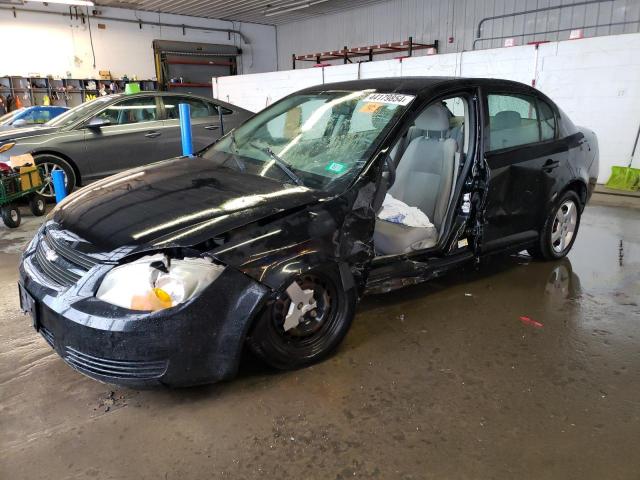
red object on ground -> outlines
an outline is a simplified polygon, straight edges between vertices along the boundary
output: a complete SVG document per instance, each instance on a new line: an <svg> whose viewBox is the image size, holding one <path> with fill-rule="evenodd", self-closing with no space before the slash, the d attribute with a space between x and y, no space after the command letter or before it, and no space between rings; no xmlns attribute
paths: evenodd
<svg viewBox="0 0 640 480"><path fill-rule="evenodd" d="M541 323L526 316L520 316L519 318L521 322L525 325L534 326L532 327L538 328L542 328L544 325Z"/></svg>
<svg viewBox="0 0 640 480"><path fill-rule="evenodd" d="M0 174L7 174L12 173L12 169L11 168L8 164L1 162L0 163Z"/></svg>

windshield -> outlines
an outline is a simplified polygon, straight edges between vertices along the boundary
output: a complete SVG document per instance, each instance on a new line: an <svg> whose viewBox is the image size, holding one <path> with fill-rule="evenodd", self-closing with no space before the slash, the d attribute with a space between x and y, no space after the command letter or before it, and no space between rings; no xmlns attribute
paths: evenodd
<svg viewBox="0 0 640 480"><path fill-rule="evenodd" d="M71 125L80 120L93 111L98 109L102 105L112 100L114 96L103 96L84 103L71 109L47 122L44 125L48 127L65 127Z"/></svg>
<svg viewBox="0 0 640 480"><path fill-rule="evenodd" d="M20 109L9 112L2 116L0 116L0 125L3 125L11 123L12 119L19 114L25 110L25 108L20 108Z"/></svg>
<svg viewBox="0 0 640 480"><path fill-rule="evenodd" d="M327 191L336 191L345 187L361 170L387 132L395 123L414 97L410 95L377 93L373 90L356 91L338 91L293 95L269 108L262 111L203 152L202 157L215 160L225 166L251 174L269 177L285 182Z"/></svg>

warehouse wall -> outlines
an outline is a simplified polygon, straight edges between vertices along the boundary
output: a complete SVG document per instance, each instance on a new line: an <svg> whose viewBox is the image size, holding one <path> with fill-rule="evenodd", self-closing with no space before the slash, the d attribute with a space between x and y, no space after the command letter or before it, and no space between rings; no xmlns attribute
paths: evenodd
<svg viewBox="0 0 640 480"><path fill-rule="evenodd" d="M325 83L363 78L414 76L454 76L504 78L531 84L535 78L537 87L557 103L576 124L592 129L598 135L600 150L600 169L599 182L606 182L614 165L629 165L634 141L640 125L640 33L567 41L553 42L536 46L524 46L409 58L351 65L345 65L218 78L214 85L214 96L255 111L259 110L288 94L305 87ZM640 148L632 162L633 167L640 167Z"/></svg>
<svg viewBox="0 0 640 480"><path fill-rule="evenodd" d="M478 22L485 17L552 6L576 3L585 0L388 0L381 3L354 9L346 12L316 17L307 20L279 26L277 32L279 70L291 69L291 55L342 49L344 45L355 47L395 41L402 41L413 35L415 41L429 43L437 39L440 43L440 54L473 49ZM640 32L640 0L612 0L583 6L571 7L489 21L483 25L482 38L508 36L516 37L516 45L523 45L529 42L546 40L555 41L569 38L569 30L563 32L533 35L533 33L601 25L597 27L583 29L585 37L615 34ZM478 42L477 48L495 48L504 45L503 38L490 41ZM632 22L625 25L606 26L607 23ZM298 62L300 67L312 65L306 62ZM453 37L453 43L448 43L449 37Z"/></svg>
<svg viewBox="0 0 640 480"><path fill-rule="evenodd" d="M104 16L178 24L187 24L206 27L233 28L242 31L250 41L249 45L242 43L236 34L230 37L224 32L210 32L187 29L184 36L181 28L172 28L144 25L141 29L135 24L93 19L91 31L95 50L96 65L94 69L88 25L80 21L59 15L51 15L18 11L15 19L11 10L0 9L0 44L2 48L2 57L0 61L0 75L44 76L49 75L65 77L69 71L73 78L96 78L99 70L109 70L118 79L124 74L144 79L155 78L152 40L158 39L240 45L244 52L239 62L240 71L246 73L270 71L276 69L276 43L275 28L271 26L214 20L192 17L144 12L122 9L98 7ZM38 10L69 12L68 8L51 5ZM106 29L98 29L97 23L105 23ZM27 7L36 9L35 3L29 2Z"/></svg>

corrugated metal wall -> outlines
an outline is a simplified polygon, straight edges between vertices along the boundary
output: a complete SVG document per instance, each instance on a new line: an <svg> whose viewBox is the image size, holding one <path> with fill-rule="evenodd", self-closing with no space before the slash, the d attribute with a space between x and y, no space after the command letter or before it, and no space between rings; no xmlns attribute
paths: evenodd
<svg viewBox="0 0 640 480"><path fill-rule="evenodd" d="M473 49L478 23L485 17L532 10L553 6L578 4L585 0L391 0L373 5L357 8L346 12L322 16L277 27L278 55L278 69L291 69L291 54L303 54L340 49L345 45L355 47L387 42L405 40L412 35L415 41L430 42L437 39L440 43L440 53L447 53ZM545 40L555 41L569 38L570 29L584 28L584 37L640 32L640 0L609 0L586 5L565 7L553 10L486 21L482 28L482 38L496 38L477 42L476 48L495 48L504 45L504 39L494 37L515 37L516 45ZM298 64L298 68L312 65L306 62ZM557 33L541 33L555 30L565 30ZM448 43L449 37L453 37L453 43Z"/></svg>

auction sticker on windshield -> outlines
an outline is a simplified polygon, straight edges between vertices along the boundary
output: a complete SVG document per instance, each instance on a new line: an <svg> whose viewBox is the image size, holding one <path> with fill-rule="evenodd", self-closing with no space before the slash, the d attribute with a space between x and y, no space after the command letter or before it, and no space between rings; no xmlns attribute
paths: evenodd
<svg viewBox="0 0 640 480"><path fill-rule="evenodd" d="M373 93L364 98L363 101L368 102L382 103L387 104L407 106L415 97L414 95L409 95L390 93Z"/></svg>
<svg viewBox="0 0 640 480"><path fill-rule="evenodd" d="M324 169L327 171L336 174L342 173L345 170L346 166L345 164L337 162L332 162Z"/></svg>

